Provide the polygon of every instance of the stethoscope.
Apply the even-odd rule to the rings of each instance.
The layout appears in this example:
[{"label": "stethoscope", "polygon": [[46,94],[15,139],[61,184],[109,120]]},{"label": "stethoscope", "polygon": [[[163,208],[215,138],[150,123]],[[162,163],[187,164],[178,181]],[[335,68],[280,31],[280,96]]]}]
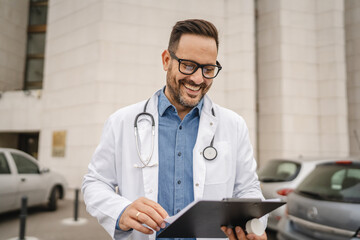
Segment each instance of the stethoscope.
[{"label": "stethoscope", "polygon": [[[136,144],[137,152],[140,159],[141,165],[135,164],[134,167],[137,168],[141,168],[158,166],[158,162],[150,165],[151,158],[153,154],[154,150],[155,130],[155,123],[153,115],[147,112],[146,111],[147,106],[150,99],[148,99],[144,107],[143,112],[140,113],[136,115],[134,123],[134,129]],[[146,116],[150,117],[151,121],[152,129],[151,152],[148,157],[143,158],[140,152],[139,146],[138,133],[138,125],[137,127],[138,119],[142,116]],[[203,157],[207,160],[210,161],[214,160],[217,156],[217,151],[215,147],[213,146],[214,140],[215,135],[214,135],[209,146],[205,147],[203,151],[202,152]],[[215,114],[213,108],[212,107],[212,114],[215,118]]]}]

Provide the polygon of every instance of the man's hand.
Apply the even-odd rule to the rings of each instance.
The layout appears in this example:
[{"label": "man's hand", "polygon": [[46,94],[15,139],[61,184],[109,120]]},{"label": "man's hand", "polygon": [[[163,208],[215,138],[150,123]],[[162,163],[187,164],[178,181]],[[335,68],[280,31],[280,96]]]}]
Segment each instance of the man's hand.
[{"label": "man's hand", "polygon": [[127,231],[131,229],[134,229],[145,234],[152,234],[153,230],[149,229],[141,224],[145,224],[151,228],[157,231],[165,227],[164,219],[168,216],[167,212],[157,203],[153,201],[143,197],[138,199],[128,206],[122,214],[119,222],[119,226],[121,230]]},{"label": "man's hand", "polygon": [[245,235],[245,233],[242,229],[241,227],[237,226],[235,229],[235,234],[234,231],[233,232],[232,228],[228,228],[224,226],[220,228],[226,235],[229,239],[230,240],[267,240],[267,236],[266,233],[260,236],[253,234],[251,234]]}]

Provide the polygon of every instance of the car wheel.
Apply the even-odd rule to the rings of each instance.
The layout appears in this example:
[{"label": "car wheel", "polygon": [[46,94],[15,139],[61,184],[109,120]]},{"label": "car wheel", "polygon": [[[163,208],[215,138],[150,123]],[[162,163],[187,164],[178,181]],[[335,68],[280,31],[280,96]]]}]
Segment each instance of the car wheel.
[{"label": "car wheel", "polygon": [[55,211],[57,208],[57,202],[60,196],[60,191],[58,187],[54,187],[51,192],[50,199],[49,197],[48,210],[51,211]]}]

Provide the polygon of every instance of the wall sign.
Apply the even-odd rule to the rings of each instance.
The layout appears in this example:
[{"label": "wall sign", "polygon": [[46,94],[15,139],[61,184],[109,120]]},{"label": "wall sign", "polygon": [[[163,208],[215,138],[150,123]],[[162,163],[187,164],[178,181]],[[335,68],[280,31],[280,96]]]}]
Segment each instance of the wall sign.
[{"label": "wall sign", "polygon": [[52,143],[52,156],[55,157],[65,157],[66,141],[66,131],[55,131],[53,132]]}]

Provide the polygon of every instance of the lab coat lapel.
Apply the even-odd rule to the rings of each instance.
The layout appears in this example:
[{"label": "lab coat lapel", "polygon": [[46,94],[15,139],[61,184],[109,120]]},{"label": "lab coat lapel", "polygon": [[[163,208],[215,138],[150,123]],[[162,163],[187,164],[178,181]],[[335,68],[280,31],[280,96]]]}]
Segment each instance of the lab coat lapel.
[{"label": "lab coat lapel", "polygon": [[[145,197],[154,201],[157,202],[158,188],[158,132],[158,114],[157,107],[159,91],[153,95],[150,100],[147,106],[146,112],[147,112],[153,115],[155,123],[155,130],[154,149],[152,157],[149,164],[150,165],[156,164],[156,166],[150,167],[146,167],[142,168],[144,188]],[[146,143],[147,143],[151,145],[151,137],[150,135],[147,139]]]},{"label": "lab coat lapel", "polygon": [[[213,116],[211,110],[213,107],[211,100],[205,95],[204,100],[204,104],[201,112],[198,133],[196,143],[194,147],[193,154],[193,168],[194,192],[194,200],[199,199],[203,197],[205,180],[206,174],[206,169],[205,160],[202,154],[204,148],[210,145],[211,141],[215,134],[216,129],[218,124],[217,118]],[[215,114],[216,117],[216,111]]]}]

